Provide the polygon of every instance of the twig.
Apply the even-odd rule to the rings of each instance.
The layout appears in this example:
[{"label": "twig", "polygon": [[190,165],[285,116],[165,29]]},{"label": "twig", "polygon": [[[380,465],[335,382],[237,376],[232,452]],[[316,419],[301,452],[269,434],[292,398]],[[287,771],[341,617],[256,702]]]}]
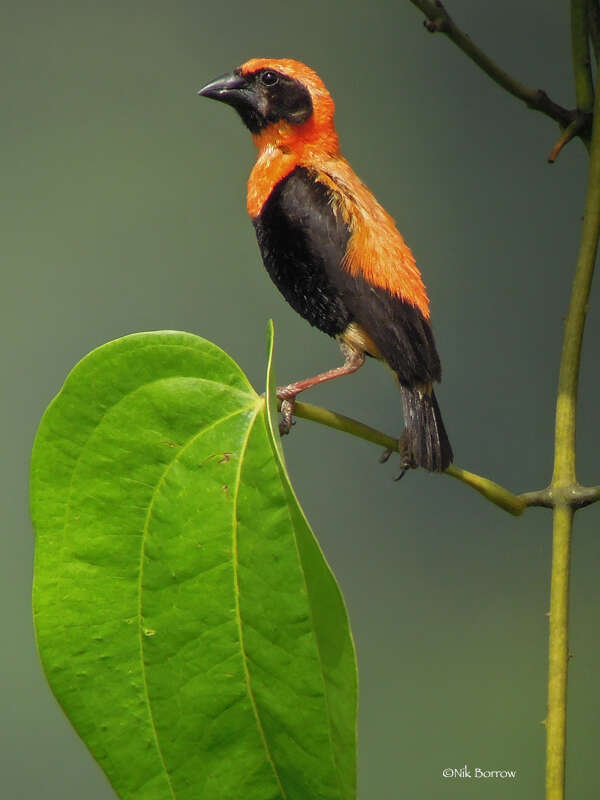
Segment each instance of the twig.
[{"label": "twig", "polygon": [[600,500],[600,486],[595,487],[580,487],[576,500],[572,503],[572,507],[576,509],[583,508]]},{"label": "twig", "polygon": [[[452,464],[445,470],[445,474],[458,479],[478,492],[491,502],[515,516],[520,516],[527,507],[544,507],[553,508],[560,503],[577,510],[600,500],[600,487],[585,487],[576,483],[553,491],[551,486],[542,490],[516,494],[485,477],[471,472]],[[363,423],[341,414],[315,405],[303,402],[296,402],[294,409],[294,416],[310,420],[339,431],[344,432],[370,442],[392,452],[400,452],[399,440]],[[278,401],[279,408],[282,401]]]},{"label": "twig", "polygon": [[539,111],[557,122],[562,127],[567,127],[575,119],[576,111],[567,109],[556,103],[541,89],[534,90],[529,88],[517,80],[499,66],[464,33],[456,24],[439,0],[409,0],[424,13],[427,18],[425,25],[430,32],[439,32],[445,34],[452,41],[493,80],[513,96],[523,101],[529,108]]},{"label": "twig", "polygon": [[[311,420],[332,428],[348,433],[378,445],[383,448],[398,452],[399,448],[398,439],[387,435],[373,428],[348,417],[314,405],[302,402],[296,402],[294,412],[295,416]],[[470,486],[496,505],[514,515],[520,515],[525,509],[527,505],[521,498],[493,481],[460,468],[455,465],[451,465],[444,473],[457,479]]]},{"label": "twig", "polygon": [[527,506],[523,499],[491,480],[479,475],[467,471],[452,464],[447,469],[445,473],[461,481],[470,486],[496,505],[515,516],[520,516]]}]

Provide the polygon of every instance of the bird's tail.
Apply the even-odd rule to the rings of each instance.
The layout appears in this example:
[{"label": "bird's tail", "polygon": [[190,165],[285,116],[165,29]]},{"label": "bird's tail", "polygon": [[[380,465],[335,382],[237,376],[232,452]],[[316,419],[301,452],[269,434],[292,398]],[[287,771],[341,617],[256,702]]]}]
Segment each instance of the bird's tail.
[{"label": "bird's tail", "polygon": [[418,466],[434,472],[442,472],[449,466],[453,459],[453,452],[447,435],[434,391],[431,387],[413,387],[401,386],[404,418],[404,432],[403,437],[407,452],[406,454],[411,466]]}]

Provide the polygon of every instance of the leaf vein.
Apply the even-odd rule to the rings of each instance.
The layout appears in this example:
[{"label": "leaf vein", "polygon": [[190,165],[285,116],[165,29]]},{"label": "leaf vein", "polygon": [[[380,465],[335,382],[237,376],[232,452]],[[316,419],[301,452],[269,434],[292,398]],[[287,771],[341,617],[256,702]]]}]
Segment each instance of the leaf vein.
[{"label": "leaf vein", "polygon": [[246,652],[241,614],[238,566],[238,505],[244,456],[247,449],[251,433],[259,412],[259,408],[257,408],[254,418],[248,427],[247,434],[240,453],[234,496],[233,537],[232,549],[233,553],[234,581],[234,586],[236,601],[236,616],[238,623],[239,634],[243,665],[249,698],[253,709],[259,734],[263,743],[267,759],[271,766],[282,796],[286,800],[287,796],[265,734],[256,699],[253,692],[248,664],[249,658]]},{"label": "leaf vein", "polygon": [[142,619],[142,586],[145,543],[155,500],[169,470],[178,461],[189,446],[218,425],[238,415],[248,411],[247,406],[228,415],[201,429],[196,435],[192,436],[165,467],[154,488],[148,509],[141,539],[139,576],[138,587],[139,602],[138,609],[138,626],[140,649],[140,657],[142,677],[145,698],[150,722],[157,752],[165,773],[172,797],[176,800],[176,795],[160,743],[158,732],[150,701],[144,654],[144,643]]}]

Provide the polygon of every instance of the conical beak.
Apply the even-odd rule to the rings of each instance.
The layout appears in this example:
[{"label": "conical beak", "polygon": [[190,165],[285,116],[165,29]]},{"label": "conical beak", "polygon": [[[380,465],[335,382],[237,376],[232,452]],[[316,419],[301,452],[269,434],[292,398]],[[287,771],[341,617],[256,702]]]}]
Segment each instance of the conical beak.
[{"label": "conical beak", "polygon": [[242,98],[247,95],[248,89],[248,84],[245,78],[234,73],[227,73],[212,81],[198,91],[198,95],[223,102],[234,106],[238,105]]}]

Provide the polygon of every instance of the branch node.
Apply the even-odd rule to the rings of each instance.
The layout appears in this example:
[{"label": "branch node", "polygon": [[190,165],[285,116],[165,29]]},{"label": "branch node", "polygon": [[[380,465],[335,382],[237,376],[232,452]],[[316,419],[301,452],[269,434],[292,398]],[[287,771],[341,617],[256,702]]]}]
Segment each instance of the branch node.
[{"label": "branch node", "polygon": [[587,112],[577,111],[572,113],[574,118],[570,123],[563,131],[561,135],[553,147],[548,157],[548,163],[554,163],[556,159],[566,144],[574,138],[582,133],[587,127],[591,125],[591,121],[592,115]]},{"label": "branch node", "polygon": [[519,497],[526,507],[540,507],[553,508],[555,500],[551,486],[544,489],[541,490],[522,493]]}]

